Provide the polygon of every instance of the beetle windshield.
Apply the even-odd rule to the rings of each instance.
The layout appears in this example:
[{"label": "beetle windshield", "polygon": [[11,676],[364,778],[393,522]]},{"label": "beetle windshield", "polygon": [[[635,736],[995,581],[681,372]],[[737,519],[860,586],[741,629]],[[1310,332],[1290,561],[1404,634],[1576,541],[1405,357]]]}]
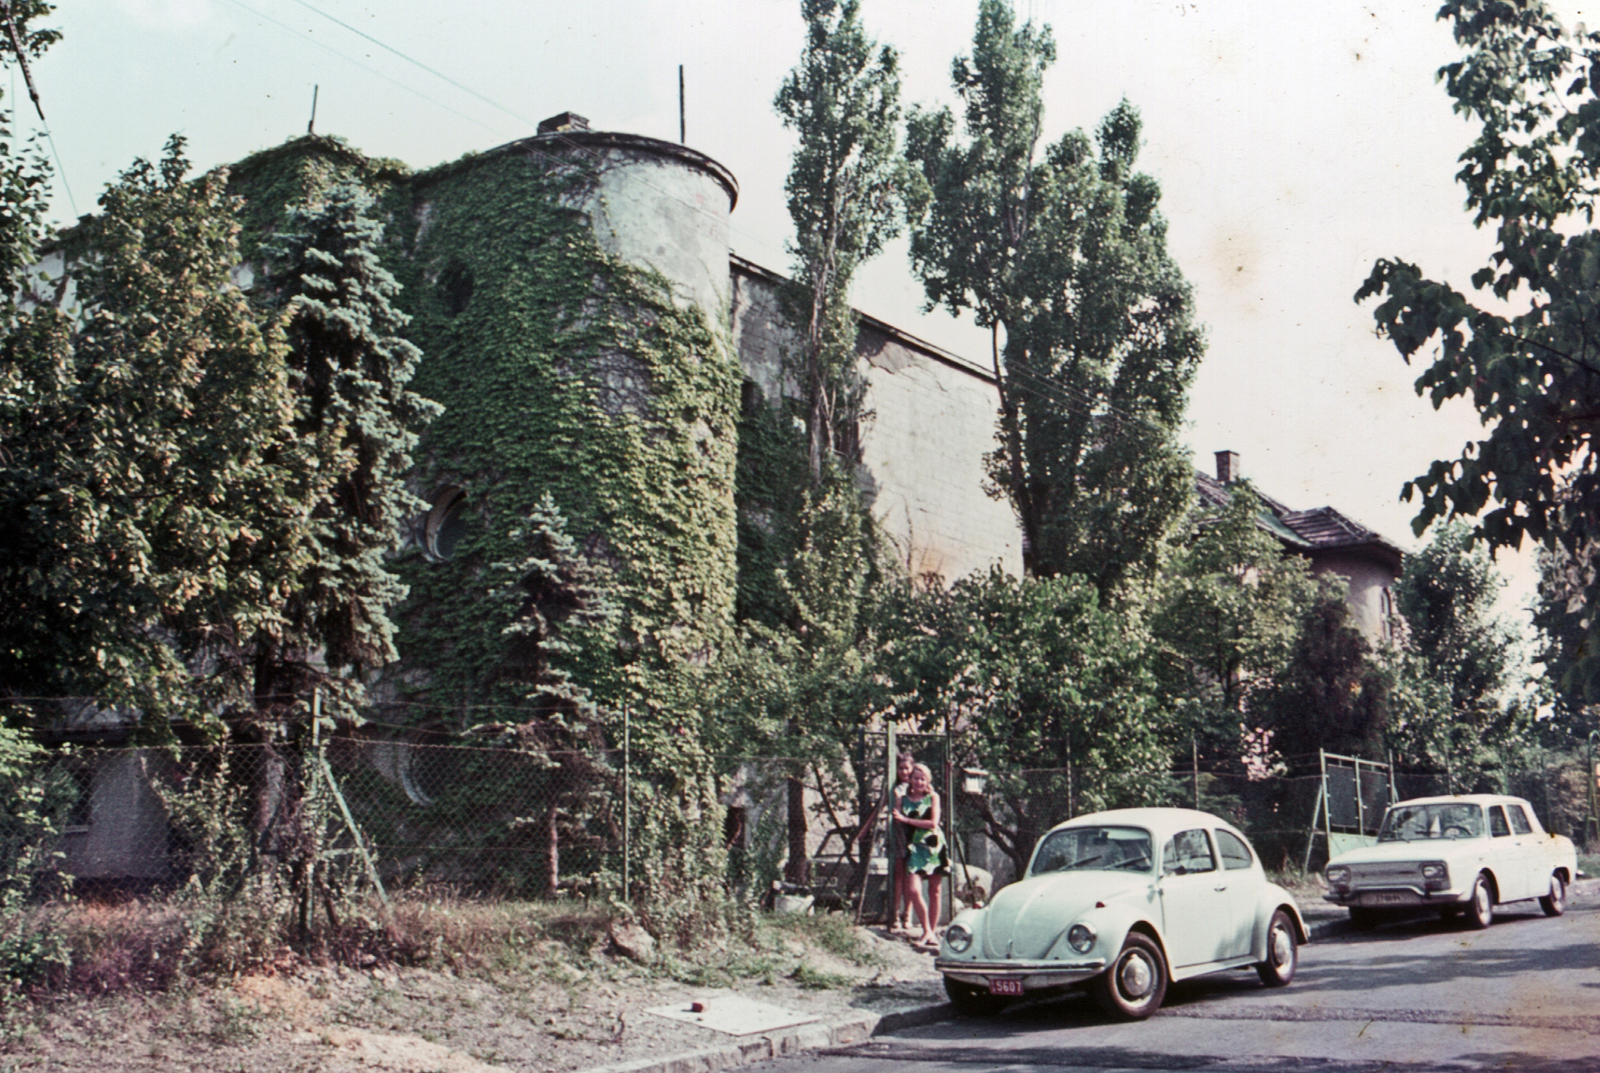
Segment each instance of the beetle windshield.
[{"label": "beetle windshield", "polygon": [[1151,834],[1142,828],[1114,826],[1087,826],[1059,829],[1048,834],[1038,848],[1030,875],[1077,870],[1113,870],[1139,872],[1153,871]]},{"label": "beetle windshield", "polygon": [[1391,807],[1385,816],[1379,835],[1379,841],[1406,841],[1436,839],[1481,838],[1484,830],[1481,805],[1466,803],[1434,803],[1413,805],[1402,804]]}]

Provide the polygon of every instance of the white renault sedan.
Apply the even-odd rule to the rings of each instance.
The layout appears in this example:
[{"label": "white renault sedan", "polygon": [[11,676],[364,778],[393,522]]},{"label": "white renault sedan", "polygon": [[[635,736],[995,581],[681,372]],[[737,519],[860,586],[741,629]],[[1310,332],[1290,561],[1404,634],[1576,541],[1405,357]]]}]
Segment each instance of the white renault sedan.
[{"label": "white renault sedan", "polygon": [[1160,1006],[1169,982],[1222,970],[1254,967],[1267,986],[1287,986],[1296,970],[1299,945],[1309,938],[1292,896],[1267,880],[1259,859],[1241,832],[1215,815],[1186,809],[1142,808],[1083,815],[1053,828],[1037,843],[1024,878],[999,891],[987,907],[962,911],[947,928],[936,963],[953,1004],[966,1014],[992,1014],[1011,998],[1088,981],[1106,1011],[1122,1019],[1148,1018]]},{"label": "white renault sedan", "polygon": [[1324,899],[1348,908],[1354,924],[1370,927],[1388,913],[1434,909],[1447,918],[1464,916],[1473,927],[1488,928],[1495,905],[1535,898],[1548,916],[1564,913],[1567,888],[1577,873],[1575,847],[1569,838],[1545,832],[1531,806],[1525,799],[1498,795],[1457,795],[1403,800],[1386,810],[1376,844],[1336,855],[1323,870],[1329,889]]}]

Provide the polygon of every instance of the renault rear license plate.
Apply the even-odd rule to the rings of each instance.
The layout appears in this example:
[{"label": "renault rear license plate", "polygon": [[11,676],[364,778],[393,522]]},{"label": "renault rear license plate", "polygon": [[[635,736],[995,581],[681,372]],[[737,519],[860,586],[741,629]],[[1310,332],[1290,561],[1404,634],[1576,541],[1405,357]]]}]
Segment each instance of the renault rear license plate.
[{"label": "renault rear license plate", "polygon": [[989,980],[989,992],[994,995],[1015,996],[1020,996],[1024,994],[1023,984],[1021,978],[994,978]]}]

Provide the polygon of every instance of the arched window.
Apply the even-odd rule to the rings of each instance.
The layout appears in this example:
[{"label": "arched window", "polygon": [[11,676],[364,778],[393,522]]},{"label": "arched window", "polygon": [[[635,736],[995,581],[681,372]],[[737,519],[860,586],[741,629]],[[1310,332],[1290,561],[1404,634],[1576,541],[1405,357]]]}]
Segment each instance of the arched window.
[{"label": "arched window", "polygon": [[457,486],[448,486],[435,495],[432,506],[425,520],[423,534],[423,547],[427,556],[436,561],[448,561],[453,558],[457,547],[466,530],[466,495],[464,489]]}]

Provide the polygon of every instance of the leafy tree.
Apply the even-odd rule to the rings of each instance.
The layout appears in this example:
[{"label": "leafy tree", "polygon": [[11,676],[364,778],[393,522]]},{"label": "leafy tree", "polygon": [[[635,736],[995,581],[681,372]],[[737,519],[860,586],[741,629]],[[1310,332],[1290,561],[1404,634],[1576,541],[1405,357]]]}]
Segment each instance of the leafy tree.
[{"label": "leafy tree", "polygon": [[774,102],[781,119],[800,136],[785,186],[796,237],[790,247],[796,279],[805,293],[805,336],[797,372],[804,395],[811,486],[820,487],[839,443],[854,443],[864,387],[857,374],[855,315],[848,303],[850,283],[856,268],[879,253],[884,243],[898,232],[902,209],[901,191],[914,177],[896,151],[900,121],[898,55],[892,47],[872,42],[859,21],[859,0],[800,0],[807,36],[800,63],[788,74]]},{"label": "leafy tree", "polygon": [[1024,566],[1034,576],[1082,573],[1108,597],[1127,581],[1151,576],[1166,538],[1188,509],[1194,476],[1177,434],[1204,341],[1191,320],[1191,290],[1167,253],[1156,180],[1135,171],[1141,127],[1137,110],[1124,101],[1103,120],[1092,143],[1078,130],[1039,153],[1043,74],[1056,57],[1049,27],[1017,26],[1008,0],[983,0],[970,56],[955,60],[952,83],[964,106],[965,142],[955,139],[956,121],[949,110],[913,111],[908,122],[907,154],[921,169],[932,193],[912,206],[911,257],[931,305],[973,310],[978,324],[991,329],[1001,414],[990,472],[995,490],[1010,500],[1022,527]]},{"label": "leafy tree", "polygon": [[1321,749],[1340,754],[1377,759],[1383,755],[1383,737],[1389,718],[1390,679],[1372,657],[1372,649],[1354,622],[1340,585],[1327,585],[1304,614],[1289,659],[1255,709],[1275,735],[1273,743],[1288,760],[1306,763]]},{"label": "leafy tree", "polygon": [[[1592,228],[1600,170],[1600,35],[1566,29],[1542,0],[1449,0],[1440,10],[1467,54],[1439,70],[1456,111],[1476,123],[1478,135],[1462,156],[1459,174],[1476,227],[1493,227],[1497,248],[1471,279],[1473,290],[1486,293],[1477,301],[1401,259],[1379,259],[1355,299],[1380,298],[1373,312],[1379,329],[1408,361],[1430,342],[1437,348],[1414,385],[1438,407],[1451,398],[1470,398],[1488,429],[1486,436],[1405,485],[1405,497],[1419,496],[1418,534],[1436,519],[1475,518],[1473,534],[1492,548],[1517,547],[1526,536],[1581,562],[1600,533],[1600,474],[1594,436],[1600,425],[1600,233]],[[1575,687],[1591,695],[1600,678],[1600,625],[1593,613],[1600,590],[1590,575],[1573,598],[1585,640],[1572,663]]]},{"label": "leafy tree", "polygon": [[344,182],[314,201],[289,207],[283,230],[265,250],[268,258],[263,290],[282,319],[298,407],[294,432],[316,454],[318,471],[329,476],[310,507],[309,556],[283,599],[281,612],[252,637],[256,703],[263,711],[302,700],[316,681],[347,706],[360,699],[359,677],[396,659],[388,612],[406,593],[383,558],[398,546],[405,520],[425,504],[405,488],[419,429],[440,410],[407,388],[421,352],[399,336],[408,319],[391,305],[399,286],[378,259],[382,228],[370,215],[372,197],[355,185]]},{"label": "leafy tree", "polygon": [[762,754],[795,758],[795,769],[787,780],[788,880],[804,883],[808,853],[805,787],[814,788],[832,826],[841,826],[854,791],[846,764],[869,714],[886,707],[886,692],[876,670],[882,622],[875,611],[888,583],[875,558],[875,540],[855,489],[842,481],[830,481],[815,498],[806,495],[796,523],[803,538],[776,580],[791,611],[789,620],[776,626],[747,621],[720,686],[724,716],[710,745],[717,754],[730,759]]},{"label": "leafy tree", "polygon": [[1230,487],[1231,503],[1221,510],[1196,515],[1194,536],[1168,563],[1157,589],[1149,626],[1176,670],[1172,687],[1179,706],[1191,713],[1192,727],[1211,747],[1233,753],[1238,747],[1241,733],[1255,730],[1253,699],[1270,686],[1286,664],[1298,638],[1303,617],[1316,598],[1319,587],[1303,557],[1286,553],[1281,543],[1259,525],[1261,502],[1247,484]]},{"label": "leafy tree", "polygon": [[277,621],[282,594],[309,560],[305,513],[323,478],[294,431],[297,403],[280,332],[263,327],[231,276],[238,263],[237,226],[220,172],[189,181],[180,138],[173,138],[158,166],[139,160],[100,199],[102,213],[85,221],[69,247],[79,312],[73,320],[49,306],[19,314],[5,343],[8,389],[0,403],[0,439],[7,465],[0,477],[0,516],[7,518],[0,585],[7,607],[0,673],[8,690],[39,695],[79,694],[160,716],[179,710],[196,717],[220,704],[249,704],[250,676],[238,643]]},{"label": "leafy tree", "polygon": [[1574,671],[1584,660],[1589,647],[1587,596],[1595,581],[1596,544],[1585,542],[1572,552],[1560,544],[1540,549],[1538,595],[1532,619],[1542,641],[1536,658],[1544,666],[1554,701],[1554,719],[1542,728],[1553,745],[1570,745],[1583,740],[1595,724],[1593,701],[1580,674]]},{"label": "leafy tree", "polygon": [[[794,543],[788,563],[779,566],[777,581],[792,610],[785,624],[793,633],[755,629],[774,670],[781,668],[790,711],[784,755],[809,758],[821,784],[824,758],[838,774],[841,738],[853,737],[865,713],[850,705],[861,679],[839,671],[861,666],[854,645],[863,586],[872,569],[873,548],[853,474],[837,464],[836,454],[856,451],[865,385],[857,370],[856,317],[848,302],[853,273],[898,232],[902,211],[901,190],[915,177],[897,151],[900,120],[898,56],[893,48],[872,42],[860,22],[858,0],[801,0],[807,40],[800,61],[785,80],[774,101],[778,114],[799,139],[785,186],[796,238],[790,246],[803,309],[798,319],[807,326],[793,373],[803,394],[809,486],[792,525]],[[804,883],[807,845],[803,779],[798,771],[788,781],[790,880]]]},{"label": "leafy tree", "polygon": [[1478,786],[1482,771],[1507,766],[1507,751],[1521,745],[1524,709],[1513,694],[1520,655],[1516,629],[1495,615],[1494,604],[1504,583],[1485,548],[1473,546],[1472,532],[1461,522],[1441,526],[1426,549],[1407,558],[1396,592],[1396,606],[1404,625],[1403,646],[1415,659],[1409,674],[1437,684],[1429,719],[1419,712],[1406,721],[1407,734],[1397,742],[1406,757],[1445,766],[1459,786]]},{"label": "leafy tree", "polygon": [[920,719],[926,729],[944,731],[947,720],[956,736],[957,762],[993,771],[988,795],[961,804],[962,811],[977,810],[985,833],[1011,858],[1020,873],[1037,838],[1051,825],[1077,813],[1115,806],[1160,803],[1166,795],[1165,775],[1174,738],[1172,720],[1150,669],[1150,641],[1132,619],[1101,609],[1096,590],[1081,578],[1017,579],[998,569],[959,580],[951,588],[905,589],[898,604],[886,604],[883,614],[905,625],[879,664],[903,714]]}]

